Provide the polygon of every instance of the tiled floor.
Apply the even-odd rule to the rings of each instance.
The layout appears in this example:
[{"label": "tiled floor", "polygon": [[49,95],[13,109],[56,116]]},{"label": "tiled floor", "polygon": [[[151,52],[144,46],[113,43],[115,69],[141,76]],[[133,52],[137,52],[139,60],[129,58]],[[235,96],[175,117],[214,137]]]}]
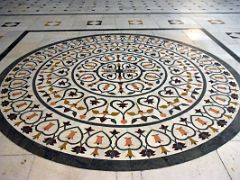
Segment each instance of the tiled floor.
[{"label": "tiled floor", "polygon": [[[240,179],[240,133],[231,139],[239,130],[239,99],[235,97],[240,93],[238,88],[233,85],[239,83],[240,41],[240,17],[239,12],[240,1],[178,1],[101,1],[46,1],[0,1],[0,51],[1,55],[0,68],[1,72],[18,59],[28,53],[45,46],[43,57],[29,54],[24,61],[9,68],[10,74],[3,73],[0,78],[10,77],[16,77],[11,69],[18,66],[24,68],[23,63],[35,58],[40,62],[47,56],[51,57],[55,55],[54,48],[49,48],[50,44],[73,38],[90,36],[90,38],[79,38],[79,42],[83,43],[86,51],[81,53],[86,54],[90,48],[95,54],[93,58],[88,57],[86,62],[80,62],[73,71],[70,65],[64,65],[70,72],[74,72],[72,78],[84,77],[80,82],[73,82],[78,86],[68,87],[66,91],[78,87],[86,94],[76,98],[84,101],[78,108],[77,114],[57,107],[57,99],[61,99],[66,106],[77,101],[65,97],[63,93],[51,100],[40,94],[35,99],[35,95],[25,100],[12,100],[9,95],[11,104],[6,105],[6,98],[4,94],[4,88],[8,85],[6,80],[1,86],[1,111],[3,115],[1,121],[1,131],[6,135],[0,134],[0,179],[52,179],[100,179],[132,180],[163,179]],[[222,91],[215,100],[209,98],[212,106],[211,111],[220,113],[224,111],[221,117],[213,117],[210,111],[209,118],[201,119],[197,121],[208,127],[204,130],[194,129],[197,135],[191,135],[193,126],[186,120],[199,113],[196,109],[204,108],[203,100],[207,100],[211,91],[217,91],[211,84],[212,75],[200,68],[207,66],[208,58],[196,65],[204,74],[199,82],[193,78],[192,84],[206,81],[206,93],[202,96],[202,101],[187,95],[188,101],[182,99],[180,102],[189,102],[188,106],[182,107],[180,111],[190,108],[180,116],[176,109],[168,115],[172,121],[161,122],[166,118],[155,120],[147,116],[154,115],[160,116],[167,113],[166,105],[161,103],[156,107],[161,106],[160,113],[155,110],[153,105],[146,104],[158,96],[163,97],[163,93],[150,89],[155,87],[169,88],[170,82],[162,86],[155,84],[151,87],[148,82],[155,83],[154,79],[147,79],[144,86],[150,88],[141,91],[142,95],[135,89],[141,88],[139,79],[143,80],[142,76],[152,78],[161,74],[153,73],[147,75],[143,73],[144,68],[151,65],[163,71],[166,67],[169,80],[174,79],[175,75],[171,77],[170,66],[154,65],[156,54],[142,46],[144,55],[136,51],[129,51],[140,41],[146,45],[150,45],[151,37],[156,37],[153,44],[157,45],[158,39],[160,43],[166,38],[171,40],[165,42],[160,46],[175,54],[174,58],[170,53],[166,57],[179,59],[179,53],[188,60],[177,60],[191,73],[189,62],[194,63],[194,55],[190,56],[190,48],[193,53],[200,48],[203,59],[207,56],[224,64],[219,68],[234,74],[223,76],[228,78],[230,86],[232,98]],[[51,80],[46,72],[53,72],[54,68],[63,68],[56,63],[63,57],[57,56],[46,64],[42,66],[29,63],[26,67],[35,75],[35,70],[41,69],[35,79],[30,78],[25,82],[30,84],[30,88],[45,85]],[[104,52],[106,57],[119,59],[116,63],[98,63],[98,71],[103,73],[94,74],[95,70],[86,75],[82,72],[76,73],[78,67],[90,68],[103,53],[101,49],[110,49],[117,43],[131,43],[121,46],[127,50],[110,50],[116,53],[111,57],[109,52]],[[27,101],[39,102],[41,98],[40,110],[46,115],[44,121],[36,119],[29,122],[33,111],[38,114],[39,108],[34,108],[18,111],[13,103],[28,103]],[[119,91],[112,91],[101,90],[101,86],[110,88],[121,81],[125,95],[119,95]],[[176,138],[174,143],[165,146],[164,126],[166,135]],[[82,80],[95,77],[102,81],[94,80],[95,84],[89,89],[84,89],[90,83]],[[214,106],[214,102],[223,100],[231,99],[231,105]],[[59,130],[49,137],[49,130],[55,126],[56,121],[60,122]],[[112,34],[109,44],[101,45],[105,37],[100,34]],[[109,144],[103,139],[109,136],[113,145],[111,151],[107,148]],[[56,110],[52,116],[46,117],[49,112],[48,103]],[[134,57],[140,59],[125,66],[124,57],[130,61]],[[82,119],[90,119],[89,123],[80,123],[73,119],[76,117]],[[80,144],[83,149],[74,142],[78,138],[83,139],[86,144]],[[187,124],[174,130],[173,126],[174,122]],[[125,164],[114,161],[110,166],[109,164],[114,158],[128,161]],[[128,86],[129,78],[134,78],[133,90]],[[66,48],[65,44],[57,43],[55,48]],[[135,113],[141,111],[141,120],[135,118]],[[25,79],[16,78],[16,84],[23,83]],[[93,37],[99,40],[92,47],[91,42]],[[136,148],[139,140],[145,148]],[[181,137],[186,136],[185,141],[178,137],[175,132],[180,133]],[[126,34],[120,42],[120,37],[113,34]],[[69,61],[74,63],[75,52],[68,58],[74,58]],[[207,124],[210,119],[216,121],[213,125]],[[103,106],[96,107],[94,103],[101,103],[102,100]],[[82,114],[86,107],[91,113]],[[69,47],[76,41],[72,40],[67,43]],[[112,80],[113,71],[118,75]],[[134,34],[141,34],[142,38],[137,38]],[[131,52],[132,56],[125,55],[126,51]],[[154,146],[154,140],[156,144],[162,142],[161,146]],[[59,75],[61,76],[68,72],[61,71]],[[70,129],[79,124],[79,129]],[[154,134],[150,134],[152,129],[157,129]],[[26,87],[31,96],[33,91]],[[206,138],[199,136],[203,131]],[[127,71],[129,76],[121,77]],[[197,105],[191,106],[195,101],[199,101]],[[89,170],[91,169],[101,169],[109,171]],[[108,86],[100,83],[111,82]],[[154,60],[143,59],[150,56]],[[143,135],[135,138],[143,130]],[[82,157],[90,159],[82,162]],[[96,159],[101,159],[103,164],[99,163]],[[120,103],[119,109],[114,103]],[[163,53],[164,49],[155,51]],[[123,134],[130,131],[127,137]],[[229,87],[221,86],[220,88],[226,89]],[[133,161],[139,159],[139,164]],[[14,112],[18,118],[14,119]],[[131,107],[126,110],[124,106]],[[171,97],[165,101],[171,101]],[[95,118],[101,114],[101,118]],[[91,95],[93,99],[88,100]],[[92,103],[89,107],[88,101]],[[205,113],[202,117],[209,115]],[[151,136],[153,140],[147,139]],[[49,148],[45,150],[42,146]],[[72,82],[71,79],[65,82]],[[19,145],[14,144],[10,139]],[[95,96],[99,98],[97,102]],[[116,171],[125,170],[126,172]],[[63,164],[72,164],[68,166]],[[161,158],[165,159],[164,163]],[[83,167],[88,169],[77,168]]]}]

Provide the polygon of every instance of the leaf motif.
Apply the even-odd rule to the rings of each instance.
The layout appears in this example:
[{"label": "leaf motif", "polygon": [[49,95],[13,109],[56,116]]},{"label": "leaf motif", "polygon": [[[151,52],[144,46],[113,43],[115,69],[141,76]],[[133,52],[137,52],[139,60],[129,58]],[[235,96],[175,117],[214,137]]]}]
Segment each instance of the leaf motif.
[{"label": "leaf motif", "polygon": [[149,109],[148,108],[147,113],[152,113],[153,111],[153,109]]},{"label": "leaf motif", "polygon": [[133,116],[137,114],[134,112],[127,112],[128,115]]},{"label": "leaf motif", "polygon": [[68,112],[72,110],[69,108],[65,108],[64,110],[64,114],[66,112]]},{"label": "leaf motif", "polygon": [[85,107],[81,106],[76,109],[81,110],[87,109]]},{"label": "leaf motif", "polygon": [[159,119],[157,116],[153,115],[150,117],[154,119]]},{"label": "leaf motif", "polygon": [[179,98],[175,98],[174,101],[176,103],[180,102],[179,101]]},{"label": "leaf motif", "polygon": [[77,112],[73,111],[72,114],[75,118],[77,114]]},{"label": "leaf motif", "polygon": [[115,125],[117,123],[115,119],[111,119],[111,123],[112,121]]},{"label": "leaf motif", "polygon": [[133,119],[132,118],[132,123],[133,125],[136,121],[137,123],[137,118]]},{"label": "leaf motif", "polygon": [[54,107],[56,108],[63,108],[65,106],[60,105],[58,106]]},{"label": "leaf motif", "polygon": [[188,94],[186,92],[181,94],[182,96],[186,96]]},{"label": "leaf motif", "polygon": [[111,114],[112,116],[116,116],[120,113],[118,112],[112,112]]},{"label": "leaf motif", "polygon": [[169,106],[166,105],[161,105],[160,108],[165,109]]},{"label": "leaf motif", "polygon": [[68,105],[70,102],[68,100],[64,100],[64,104]]},{"label": "leaf motif", "polygon": [[92,117],[88,119],[88,121],[92,121],[92,120],[96,119],[96,117]]},{"label": "leaf motif", "polygon": [[92,110],[93,114],[99,114],[99,111],[97,110]]}]

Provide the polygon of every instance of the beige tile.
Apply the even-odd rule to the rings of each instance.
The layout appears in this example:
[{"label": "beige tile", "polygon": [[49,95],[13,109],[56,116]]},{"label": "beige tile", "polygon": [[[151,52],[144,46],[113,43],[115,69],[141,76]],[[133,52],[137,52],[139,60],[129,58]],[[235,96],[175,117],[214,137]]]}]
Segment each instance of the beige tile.
[{"label": "beige tile", "polygon": [[0,156],[0,179],[3,180],[26,180],[28,176],[32,164],[34,159],[32,155],[25,155],[23,156]]},{"label": "beige tile", "polygon": [[43,180],[43,174],[44,176],[44,180],[92,180],[96,179],[109,180],[115,180],[116,176],[115,172],[99,171],[91,170],[76,168],[69,166],[64,165],[47,160],[37,157],[36,158],[33,165],[32,171],[31,171],[29,176],[29,180]]},{"label": "beige tile", "polygon": [[207,179],[216,180],[226,180],[230,179],[230,178],[225,168],[216,152],[215,151],[202,157],[185,163],[165,168],[153,170],[143,171],[142,176],[143,174],[143,180],[157,180],[161,179],[174,180],[178,180],[182,179],[187,180],[209,180]]},{"label": "beige tile", "polygon": [[116,172],[116,180],[141,180],[141,172],[139,171],[136,171],[132,172]]},{"label": "beige tile", "polygon": [[0,142],[1,146],[0,151],[0,156],[3,155],[24,155],[28,154],[30,155],[31,153],[27,151],[15,144],[2,134],[0,132]]},{"label": "beige tile", "polygon": [[217,150],[219,155],[220,156],[228,171],[233,180],[239,180],[240,178],[240,141],[233,141],[229,142]]}]

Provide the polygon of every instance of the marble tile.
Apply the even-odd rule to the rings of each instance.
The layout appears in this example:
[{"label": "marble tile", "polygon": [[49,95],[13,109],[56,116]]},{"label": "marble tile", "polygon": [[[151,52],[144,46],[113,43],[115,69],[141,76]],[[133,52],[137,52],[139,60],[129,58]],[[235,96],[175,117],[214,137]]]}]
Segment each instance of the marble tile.
[{"label": "marble tile", "polygon": [[100,171],[83,169],[77,168],[56,163],[51,161],[36,157],[34,162],[33,165],[32,170],[29,175],[29,179],[32,180],[32,179],[37,180],[42,180],[42,175],[44,172],[44,179],[47,180],[54,180],[52,179],[64,180],[68,179],[69,180],[75,180],[76,178],[80,180],[100,179],[99,178],[106,180],[115,180],[116,176],[115,172]]},{"label": "marble tile", "polygon": [[22,180],[27,180],[28,178],[29,173],[31,169],[32,164],[34,160],[33,156],[31,155],[25,155],[23,156],[0,156],[0,179],[5,180],[17,180],[15,179]]},{"label": "marble tile", "polygon": [[24,155],[28,154],[30,155],[31,153],[18,146],[12,142],[6,137],[2,134],[0,132],[0,144],[4,145],[0,148],[0,156],[3,155]]},{"label": "marble tile", "polygon": [[188,180],[192,179],[196,180],[209,179],[209,175],[211,178],[211,180],[230,180],[230,178],[224,166],[219,158],[217,152],[213,152],[208,154],[203,157],[187,162],[182,164],[160,169],[143,171],[142,175],[144,180],[146,179],[157,180],[161,177],[161,179],[176,180],[183,179]]},{"label": "marble tile", "polygon": [[131,172],[116,172],[116,180],[142,180],[141,173],[140,171],[135,171]]},{"label": "marble tile", "polygon": [[223,162],[230,175],[233,180],[237,180],[240,179],[240,168],[239,164],[240,160],[240,141],[233,141],[229,142],[217,150],[219,155]]}]

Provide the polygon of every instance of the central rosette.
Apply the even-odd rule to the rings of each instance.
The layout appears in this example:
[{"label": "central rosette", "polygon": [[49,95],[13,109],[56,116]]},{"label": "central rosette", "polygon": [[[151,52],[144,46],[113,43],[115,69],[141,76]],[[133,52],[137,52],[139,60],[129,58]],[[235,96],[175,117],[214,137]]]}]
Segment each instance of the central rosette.
[{"label": "central rosette", "polygon": [[150,58],[144,56],[131,54],[118,53],[116,54],[106,54],[89,58],[82,61],[74,68],[73,73],[73,78],[76,84],[81,88],[87,91],[98,95],[105,96],[124,97],[140,95],[147,93],[155,89],[160,87],[164,82],[166,78],[166,71],[162,65],[154,60]]},{"label": "central rosette", "polygon": [[109,81],[115,83],[122,83],[127,82],[138,79],[139,78],[141,74],[141,69],[135,64],[137,63],[122,62],[116,61],[118,62],[113,62],[105,64],[104,64],[99,68],[98,73],[101,78],[107,81]]}]

